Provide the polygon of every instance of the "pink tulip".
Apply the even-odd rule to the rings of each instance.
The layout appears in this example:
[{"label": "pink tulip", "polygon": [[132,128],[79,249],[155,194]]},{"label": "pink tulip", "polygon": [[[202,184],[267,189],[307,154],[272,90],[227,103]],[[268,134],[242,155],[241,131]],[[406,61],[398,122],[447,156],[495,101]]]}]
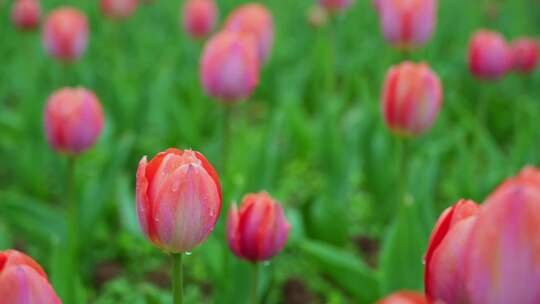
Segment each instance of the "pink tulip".
[{"label": "pink tulip", "polygon": [[136,196],[138,219],[144,233],[153,244],[165,252],[180,253],[190,251],[205,240],[213,230],[219,217],[222,204],[222,197],[221,188],[218,176],[215,170],[202,154],[191,150],[180,150],[172,148],[160,153],[148,163],[146,155],[139,163],[136,180]]},{"label": "pink tulip", "polygon": [[394,293],[377,302],[376,304],[427,304],[426,299],[423,294],[413,291],[402,290]]},{"label": "pink tulip", "polygon": [[85,50],[87,46],[88,36],[89,31],[86,16],[78,10],[70,7],[62,7],[55,10],[48,15],[43,30],[42,37],[45,48],[52,56],[63,61],[72,61],[79,58]]},{"label": "pink tulip", "polygon": [[227,237],[229,245],[234,254],[252,262],[264,261],[270,259],[280,251],[284,246],[287,240],[290,229],[290,225],[284,215],[282,207],[266,192],[249,194],[244,197],[239,210],[235,203],[231,207],[228,215],[227,228]]},{"label": "pink tulip", "polygon": [[399,134],[412,135],[417,135],[425,132],[431,127],[439,112],[442,102],[442,87],[438,77],[435,73],[431,71],[428,65],[424,63],[416,64],[409,62],[405,62],[393,67],[388,71],[382,93],[382,112],[387,125],[390,129]]},{"label": "pink tulip", "polygon": [[430,302],[439,301],[443,303],[451,304],[466,303],[467,295],[464,283],[464,278],[465,274],[462,266],[466,249],[465,246],[469,236],[473,224],[479,211],[479,206],[472,201],[468,200],[461,200],[453,206],[444,211],[437,222],[432,232],[425,258],[425,285],[426,295]]},{"label": "pink tulip", "polygon": [[259,68],[254,41],[250,35],[245,35],[233,32],[221,32],[212,37],[207,43],[204,49],[201,60],[200,73],[201,81],[206,94],[212,97],[228,102],[232,102],[248,98],[252,93],[259,81]]},{"label": "pink tulip", "polygon": [[498,79],[507,73],[512,66],[512,54],[511,49],[503,37],[498,33],[486,30],[481,30],[476,32],[470,42],[469,49],[469,69],[474,76],[484,79]]},{"label": "pink tulip", "polygon": [[94,145],[100,135],[104,122],[102,106],[94,93],[84,88],[64,88],[57,91],[48,98],[44,114],[44,121],[46,134],[49,145],[59,152],[64,152],[70,154],[79,154]]},{"label": "pink tulip", "polygon": [[182,13],[183,27],[187,34],[194,38],[199,39],[208,36],[215,28],[217,21],[218,12],[214,0],[186,0],[183,6]]},{"label": "pink tulip", "polygon": [[534,39],[524,38],[520,38],[513,41],[512,45],[513,63],[513,69],[518,72],[523,73],[528,73],[532,72],[536,68],[538,60],[539,50],[539,45],[538,41]]},{"label": "pink tulip", "polygon": [[125,19],[131,16],[136,10],[138,6],[138,0],[101,0],[100,3],[101,10],[104,15],[112,19]]},{"label": "pink tulip", "polygon": [[0,251],[0,302],[7,304],[61,304],[60,300],[49,283],[47,276],[39,264],[35,262],[32,258],[22,253],[15,250],[7,250],[5,251]]},{"label": "pink tulip", "polygon": [[375,6],[379,14],[380,24],[385,38],[389,43],[398,48],[404,49],[408,49],[420,46],[427,42],[431,38],[435,25],[437,17],[437,0],[375,0]]},{"label": "pink tulip", "polygon": [[19,28],[23,30],[30,30],[34,29],[39,25],[41,14],[41,10],[40,5],[38,0],[16,0],[13,6],[12,13],[11,17],[14,24]]},{"label": "pink tulip", "polygon": [[327,10],[331,12],[335,12],[344,10],[351,6],[353,4],[353,0],[319,0],[319,4]]},{"label": "pink tulip", "polygon": [[249,3],[241,6],[234,10],[227,19],[224,26],[225,31],[230,31],[253,35],[255,39],[256,43],[259,61],[261,64],[266,62],[268,60],[274,41],[274,28],[272,15],[265,6],[257,3]]}]

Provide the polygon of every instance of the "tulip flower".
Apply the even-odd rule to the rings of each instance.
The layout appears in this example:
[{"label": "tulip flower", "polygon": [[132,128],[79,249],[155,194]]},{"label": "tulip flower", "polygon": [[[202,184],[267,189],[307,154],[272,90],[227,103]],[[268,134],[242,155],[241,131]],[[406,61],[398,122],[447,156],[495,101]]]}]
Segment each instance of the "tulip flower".
[{"label": "tulip flower", "polygon": [[523,38],[518,39],[514,40],[511,46],[512,47],[513,61],[513,69],[518,72],[523,73],[531,73],[536,68],[538,60],[539,50],[539,44],[537,40],[533,39]]},{"label": "tulip flower", "polygon": [[39,264],[30,257],[22,253],[15,250],[8,250],[4,251],[0,251],[0,302],[8,304],[61,304],[60,300],[49,283],[47,276]]},{"label": "tulip flower", "polygon": [[39,25],[41,14],[41,10],[39,0],[16,0],[13,5],[11,17],[14,24],[19,28],[23,30],[30,30],[34,29]]},{"label": "tulip flower", "polygon": [[226,102],[232,102],[242,100],[249,97],[258,83],[259,79],[259,68],[254,41],[250,35],[246,35],[233,32],[222,32],[217,34],[208,41],[204,49],[201,60],[200,73],[201,81],[206,94],[210,96]]},{"label": "tulip flower", "polygon": [[214,0],[185,0],[182,10],[182,19],[185,32],[190,36],[197,39],[203,38],[209,35],[215,28],[217,21],[218,12]]},{"label": "tulip flower", "polygon": [[253,35],[256,43],[258,59],[261,64],[265,63],[268,59],[274,42],[274,28],[272,15],[265,6],[257,3],[249,3],[241,6],[234,10],[225,21],[224,30],[229,31]]},{"label": "tulip flower", "polygon": [[309,8],[307,16],[307,20],[309,24],[310,25],[315,28],[320,28],[327,24],[328,20],[328,15],[327,10],[322,7],[319,5],[314,5]]},{"label": "tulip flower", "polygon": [[94,93],[84,88],[64,88],[57,91],[48,98],[44,114],[44,120],[45,130],[48,142],[51,147],[58,151],[73,155],[80,154],[95,144],[103,128],[103,111],[100,102]]},{"label": "tulip flower", "polygon": [[418,135],[424,133],[431,127],[439,112],[442,102],[442,87],[438,77],[425,63],[416,64],[409,62],[405,62],[393,67],[388,71],[382,93],[382,112],[387,125],[390,129],[399,134],[412,135]]},{"label": "tulip flower", "polygon": [[87,20],[85,15],[77,9],[69,7],[62,7],[55,10],[49,14],[45,22],[43,29],[42,37],[44,45],[49,54],[62,61],[68,62],[79,58],[83,53],[87,47],[88,35],[89,30]]},{"label": "tulip flower", "polygon": [[417,292],[413,291],[402,290],[394,293],[377,302],[376,304],[427,304],[426,298],[421,294]]},{"label": "tulip flower", "polygon": [[136,10],[138,6],[138,0],[100,0],[100,6],[101,10],[104,15],[112,19],[124,19],[130,17]]},{"label": "tulip flower", "polygon": [[345,10],[353,4],[353,0],[319,0],[319,5],[320,5],[330,12],[336,12]]},{"label": "tulip flower", "polygon": [[425,285],[426,295],[430,302],[438,301],[449,304],[457,303],[466,303],[467,295],[464,283],[465,274],[462,266],[466,249],[466,244],[477,215],[479,211],[479,206],[471,200],[460,200],[453,206],[444,211],[437,222],[432,232],[425,258]]},{"label": "tulip flower", "polygon": [[502,36],[498,33],[486,30],[478,30],[473,36],[469,45],[469,68],[472,74],[478,78],[495,80],[500,78],[508,72],[512,66],[512,52],[510,47]]},{"label": "tulip flower", "polygon": [[385,39],[392,45],[400,49],[408,49],[421,46],[431,38],[435,25],[437,17],[437,0],[410,0],[406,1],[396,0],[375,0],[375,6],[379,15],[381,28]]}]

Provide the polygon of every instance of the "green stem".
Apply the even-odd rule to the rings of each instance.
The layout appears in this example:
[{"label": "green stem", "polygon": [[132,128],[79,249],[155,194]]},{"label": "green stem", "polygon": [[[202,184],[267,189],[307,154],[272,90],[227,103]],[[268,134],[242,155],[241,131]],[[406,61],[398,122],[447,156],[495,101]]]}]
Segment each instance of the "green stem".
[{"label": "green stem", "polygon": [[68,156],[67,181],[67,203],[66,201],[68,212],[68,247],[70,252],[69,256],[71,260],[70,266],[71,266],[70,272],[73,276],[73,279],[69,281],[68,299],[72,299],[72,301],[66,301],[74,303],[75,299],[76,291],[75,292],[77,274],[79,273],[78,248],[78,229],[79,231],[78,222],[78,203],[76,199],[76,184],[75,180],[76,162],[76,156]]},{"label": "green stem", "polygon": [[173,304],[183,304],[183,278],[182,259],[183,253],[179,253],[177,254],[172,254],[173,262],[172,277],[173,275],[173,287],[172,285],[173,293]]},{"label": "green stem", "polygon": [[224,105],[223,112],[222,140],[221,157],[221,166],[222,174],[225,174],[226,165],[229,149],[229,144],[231,129],[231,123],[232,105]]},{"label": "green stem", "polygon": [[398,176],[400,188],[400,198],[403,203],[408,203],[408,144],[408,138],[402,135],[397,137],[399,148],[399,154],[400,152],[399,161],[399,172]]},{"label": "green stem", "polygon": [[257,298],[257,288],[258,284],[259,268],[259,263],[255,262],[256,263],[253,263],[252,277],[252,281],[251,300],[251,304],[256,304],[258,303]]}]

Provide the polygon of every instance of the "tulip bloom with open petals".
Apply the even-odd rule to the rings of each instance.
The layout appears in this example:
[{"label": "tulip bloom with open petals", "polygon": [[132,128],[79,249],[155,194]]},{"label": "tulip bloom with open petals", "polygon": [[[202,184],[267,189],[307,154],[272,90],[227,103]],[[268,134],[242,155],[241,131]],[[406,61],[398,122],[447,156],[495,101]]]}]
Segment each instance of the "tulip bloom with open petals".
[{"label": "tulip bloom with open petals", "polygon": [[215,28],[217,21],[218,12],[214,0],[186,0],[182,9],[182,21],[185,32],[192,37],[198,39],[203,38],[210,34]]},{"label": "tulip bloom with open petals", "polygon": [[431,37],[433,33],[437,17],[437,0],[375,0],[375,6],[379,14],[381,28],[385,39],[394,46],[401,49],[408,49],[420,46],[427,42]]},{"label": "tulip bloom with open petals", "polygon": [[62,61],[72,61],[79,58],[83,53],[87,46],[89,29],[86,16],[77,9],[69,7],[62,7],[55,10],[49,14],[45,22],[43,29],[42,37],[45,48],[52,56]]},{"label": "tulip bloom with open petals", "polygon": [[319,4],[327,10],[331,12],[342,11],[346,9],[352,5],[353,1],[354,0],[319,0]]},{"label": "tulip bloom with open petals", "polygon": [[486,30],[480,30],[475,33],[472,38],[469,45],[469,68],[472,74],[477,77],[483,79],[498,79],[507,73],[512,67],[512,52],[510,47],[504,38],[498,33]]},{"label": "tulip bloom with open petals", "polygon": [[12,15],[11,15],[13,23],[19,28],[23,30],[28,30],[35,29],[39,24],[41,14],[41,10],[40,5],[38,0],[15,0],[12,10]]},{"label": "tulip bloom with open petals", "polygon": [[254,36],[256,44],[259,63],[263,64],[267,61],[274,43],[274,28],[272,15],[265,6],[257,3],[249,3],[241,6],[234,10],[229,16],[225,22],[224,29],[227,31],[239,32],[245,34],[250,34]]},{"label": "tulip bloom with open petals", "polygon": [[513,69],[518,72],[523,73],[529,73],[533,71],[536,67],[538,62],[539,50],[539,45],[538,41],[534,39],[525,38],[521,38],[513,41],[512,45],[513,63]]},{"label": "tulip bloom with open petals", "polygon": [[0,251],[0,299],[1,303],[12,304],[61,304],[60,300],[49,283],[47,276],[39,264],[30,257],[22,253],[15,250],[7,250],[5,251]]},{"label": "tulip bloom with open petals", "polygon": [[171,148],[148,161],[146,155],[139,163],[136,180],[136,196],[138,219],[144,233],[153,244],[165,252],[180,253],[190,251],[206,239],[214,228],[219,217],[222,204],[222,197],[221,188],[218,176],[215,170],[202,154],[191,150],[182,150]]},{"label": "tulip bloom with open petals", "polygon": [[57,91],[48,98],[44,114],[44,121],[46,134],[49,145],[59,152],[64,152],[70,154],[79,154],[94,145],[102,131],[104,119],[102,107],[98,99],[94,93],[84,88],[64,88]]},{"label": "tulip bloom with open petals", "polygon": [[402,290],[394,293],[378,301],[376,304],[427,304],[426,299],[423,294],[413,291]]},{"label": "tulip bloom with open petals", "polygon": [[227,237],[229,245],[234,254],[252,262],[264,261],[270,259],[280,251],[284,246],[287,240],[290,229],[290,225],[286,219],[281,205],[277,202],[266,192],[247,194],[244,198],[239,210],[234,203],[230,208],[227,224]]},{"label": "tulip bloom with open petals", "polygon": [[442,87],[439,79],[435,73],[431,71],[428,65],[424,63],[416,64],[409,62],[405,62],[391,68],[387,74],[382,94],[382,112],[387,125],[390,129],[399,134],[416,135],[423,133],[431,127],[439,112],[442,102]]},{"label": "tulip bloom with open petals", "polygon": [[138,0],[100,0],[100,6],[101,10],[104,15],[112,19],[124,19],[130,17],[136,10],[138,6]]}]

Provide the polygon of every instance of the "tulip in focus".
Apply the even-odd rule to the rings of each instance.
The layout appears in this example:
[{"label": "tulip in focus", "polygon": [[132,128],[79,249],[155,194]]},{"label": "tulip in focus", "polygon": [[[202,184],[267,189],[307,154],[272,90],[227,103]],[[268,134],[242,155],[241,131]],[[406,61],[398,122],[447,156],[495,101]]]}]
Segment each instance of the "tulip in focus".
[{"label": "tulip in focus", "polygon": [[327,9],[325,9],[319,5],[314,5],[309,8],[307,18],[309,25],[310,25],[315,28],[320,28],[326,25],[328,21],[328,14],[326,10]]},{"label": "tulip in focus", "polygon": [[402,290],[394,293],[377,302],[376,304],[427,304],[426,297],[425,299],[424,295],[417,292],[411,291]]},{"label": "tulip in focus", "polygon": [[334,12],[341,11],[345,10],[353,4],[353,0],[319,0],[319,4],[323,7],[330,12]]},{"label": "tulip in focus", "polygon": [[214,0],[186,0],[183,6],[182,15],[183,27],[187,34],[194,38],[200,39],[209,35],[214,29],[216,25],[218,13]]},{"label": "tulip in focus", "polygon": [[5,251],[0,251],[0,302],[8,304],[60,304],[61,302],[48,281],[47,276],[39,264],[35,262],[32,258],[22,253],[15,250],[7,250]]},{"label": "tulip in focus", "polygon": [[112,19],[124,19],[130,17],[136,10],[138,6],[138,0],[100,0],[100,6],[101,10],[104,15]]},{"label": "tulip in focus", "polygon": [[160,153],[150,161],[144,156],[138,166],[136,181],[136,198],[138,218],[143,231],[147,238],[156,246],[165,252],[176,253],[188,252],[205,240],[213,230],[219,217],[222,204],[222,197],[221,188],[218,176],[211,164],[200,153],[190,150],[180,150],[172,148]]},{"label": "tulip in focus", "polygon": [[45,22],[43,29],[42,37],[44,45],[49,54],[62,61],[72,61],[79,58],[85,50],[87,46],[88,36],[89,31],[86,16],[78,10],[70,7],[63,7],[55,10],[49,14]]},{"label": "tulip in focus", "polygon": [[241,6],[234,10],[227,19],[224,26],[225,31],[239,32],[245,34],[250,34],[254,36],[256,44],[259,63],[263,64],[268,60],[274,41],[274,28],[272,15],[265,6],[257,3],[249,3]]},{"label": "tulip in focus", "polygon": [[539,50],[539,44],[537,40],[533,39],[523,38],[514,40],[512,44],[513,64],[513,69],[518,72],[523,73],[531,73],[536,68],[538,60]]},{"label": "tulip in focus", "polygon": [[424,63],[417,64],[410,62],[405,62],[393,67],[388,71],[383,89],[381,102],[383,115],[387,125],[390,129],[399,134],[410,135],[418,135],[425,132],[431,127],[439,112],[442,102],[442,87],[438,76]]},{"label": "tulip in focus", "polygon": [[39,0],[16,0],[13,5],[11,18],[14,24],[19,28],[23,30],[30,30],[35,29],[39,25],[41,14],[41,10]]},{"label": "tulip in focus", "polygon": [[241,258],[245,259],[252,262],[256,262],[268,260],[278,253],[284,246],[287,240],[290,229],[290,225],[286,219],[281,205],[277,202],[266,192],[249,194],[244,197],[242,204],[239,209],[234,203],[230,209],[228,216],[227,227],[227,237],[229,245],[234,254]]},{"label": "tulip in focus", "polygon": [[83,152],[95,144],[102,130],[104,121],[102,107],[98,99],[94,93],[84,88],[65,88],[55,92],[48,100],[46,106],[44,114],[44,121],[46,134],[49,145],[57,151],[75,155]]},{"label": "tulip in focus", "polygon": [[259,79],[259,66],[256,51],[255,43],[251,35],[246,35],[233,32],[221,32],[212,37],[207,43],[204,49],[201,60],[200,73],[202,85],[207,95],[228,102],[232,102],[242,100],[249,97],[258,83]]},{"label": "tulip in focus", "polygon": [[498,79],[507,73],[512,67],[512,53],[510,47],[502,36],[498,33],[486,30],[480,30],[475,33],[469,44],[469,68],[472,74],[477,77],[483,79]]}]

